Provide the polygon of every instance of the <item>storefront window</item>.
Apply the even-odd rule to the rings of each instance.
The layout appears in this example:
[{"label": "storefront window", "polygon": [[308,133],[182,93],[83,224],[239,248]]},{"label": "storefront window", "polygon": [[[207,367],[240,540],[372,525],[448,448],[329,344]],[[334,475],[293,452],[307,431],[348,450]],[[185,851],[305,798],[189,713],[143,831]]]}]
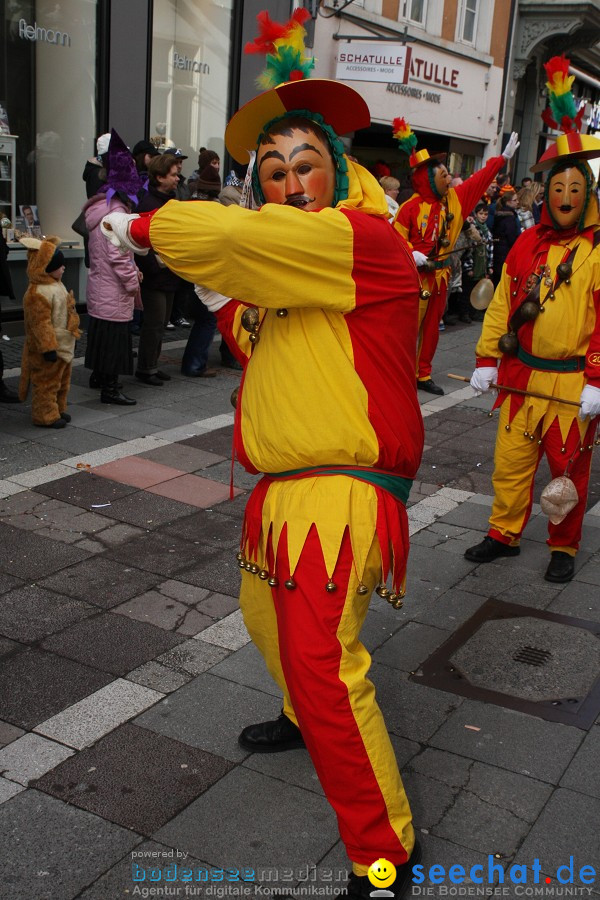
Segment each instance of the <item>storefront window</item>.
[{"label": "storefront window", "polygon": [[3,61],[0,67],[0,104],[5,108],[10,134],[16,135],[16,151],[13,175],[16,188],[16,212],[29,226],[32,214],[43,233],[59,235],[64,239],[75,238],[69,226],[80,211],[82,203],[82,161],[93,150],[96,133],[95,111],[96,89],[96,0],[6,0],[0,22],[0,44]]},{"label": "storefront window", "polygon": [[152,78],[150,126],[150,139],[161,147],[176,145],[190,157],[189,164],[184,164],[184,174],[190,174],[196,163],[199,148],[203,146],[214,150],[223,157],[223,136],[227,119],[228,78],[230,65],[230,31],[233,0],[155,0],[153,12]]}]

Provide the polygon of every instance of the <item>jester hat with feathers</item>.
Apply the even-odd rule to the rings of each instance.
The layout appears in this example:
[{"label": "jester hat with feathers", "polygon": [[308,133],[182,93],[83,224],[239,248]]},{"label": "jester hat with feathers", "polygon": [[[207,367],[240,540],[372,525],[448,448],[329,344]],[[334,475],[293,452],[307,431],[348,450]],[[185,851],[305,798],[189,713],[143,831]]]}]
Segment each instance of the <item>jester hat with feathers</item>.
[{"label": "jester hat with feathers", "polygon": [[[314,121],[324,133],[330,145],[336,168],[336,187],[335,202],[342,199],[348,185],[347,168],[343,145],[338,136],[370,125],[370,115],[366,102],[355,90],[340,82],[309,77],[314,65],[314,60],[306,56],[304,41],[306,33],[303,25],[310,15],[306,9],[298,8],[287,23],[274,23],[266,10],[258,14],[259,36],[245,46],[245,53],[261,53],[266,55],[266,67],[256,82],[264,91],[248,102],[232,117],[225,131],[225,144],[232,157],[240,163],[247,163],[266,132],[283,118],[300,117]],[[253,177],[253,186],[258,199],[263,200],[256,172]]]},{"label": "jester hat with feathers", "polygon": [[412,170],[411,179],[413,188],[416,192],[434,199],[439,200],[441,196],[435,185],[435,168],[445,161],[447,154],[442,152],[431,155],[427,149],[417,150],[417,138],[410,126],[404,118],[395,118],[392,124],[393,136],[398,142],[398,148],[409,157],[409,164]]}]

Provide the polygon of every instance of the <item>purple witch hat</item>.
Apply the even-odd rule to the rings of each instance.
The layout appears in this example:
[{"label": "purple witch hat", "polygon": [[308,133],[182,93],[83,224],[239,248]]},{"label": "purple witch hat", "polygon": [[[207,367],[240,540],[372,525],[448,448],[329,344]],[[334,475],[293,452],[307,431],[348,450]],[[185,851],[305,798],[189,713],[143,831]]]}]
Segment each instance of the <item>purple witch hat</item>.
[{"label": "purple witch hat", "polygon": [[100,192],[107,192],[107,204],[115,194],[124,194],[136,205],[138,201],[138,192],[145,186],[142,178],[137,171],[135,162],[128,148],[115,130],[111,128],[111,137],[108,150],[108,167],[106,183],[100,188]]}]

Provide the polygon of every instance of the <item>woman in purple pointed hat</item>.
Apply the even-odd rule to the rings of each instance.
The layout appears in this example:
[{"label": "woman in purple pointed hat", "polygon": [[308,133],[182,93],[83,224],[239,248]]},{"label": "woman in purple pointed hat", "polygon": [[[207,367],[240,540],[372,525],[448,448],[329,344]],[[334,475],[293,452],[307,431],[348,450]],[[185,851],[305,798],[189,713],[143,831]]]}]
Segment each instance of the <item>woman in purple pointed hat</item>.
[{"label": "woman in purple pointed hat", "polygon": [[138,192],[142,190],[143,184],[130,151],[113,128],[108,151],[108,169],[106,182],[84,206],[85,219],[89,234],[89,248],[90,268],[87,286],[87,305],[89,318],[85,364],[91,370],[90,387],[101,388],[100,402],[121,405],[135,405],[136,400],[122,394],[119,374],[132,374],[132,346],[129,326],[136,304],[141,308],[140,289],[140,274],[131,252],[123,254],[108,244],[101,235],[99,225],[105,214],[115,211],[130,212],[137,206]]}]

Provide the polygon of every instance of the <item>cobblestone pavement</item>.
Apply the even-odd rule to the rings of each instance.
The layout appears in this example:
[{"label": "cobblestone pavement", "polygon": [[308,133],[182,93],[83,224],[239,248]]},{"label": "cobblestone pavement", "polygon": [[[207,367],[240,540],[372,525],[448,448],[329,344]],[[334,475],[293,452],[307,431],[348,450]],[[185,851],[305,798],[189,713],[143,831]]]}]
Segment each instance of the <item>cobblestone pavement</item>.
[{"label": "cobblestone pavement", "polygon": [[[28,405],[0,405],[0,794],[1,898],[106,900],[135,896],[223,896],[270,896],[276,887],[282,897],[329,896],[348,866],[335,823],[306,752],[251,756],[239,748],[236,737],[243,725],[279,714],[280,698],[246,632],[236,603],[240,575],[235,558],[246,495],[255,480],[235,467],[236,499],[228,500],[233,417],[229,397],[240,375],[221,367],[215,379],[187,379],[178,374],[183,342],[170,340],[160,366],[173,376],[160,390],[126,379],[126,392],[139,401],[133,409],[105,406],[87,385],[88,371],[76,364],[70,398],[71,425],[59,432],[32,427]],[[444,866],[445,882],[436,886],[428,877],[412,896],[534,896],[563,896],[556,867],[574,865],[573,896],[600,895],[600,719],[582,728],[419,682],[424,662],[491,599],[600,624],[600,464],[595,456],[589,505],[575,580],[566,586],[548,584],[542,577],[547,559],[545,519],[536,505],[520,558],[477,567],[463,559],[463,551],[486,531],[495,424],[488,416],[490,397],[478,398],[442,373],[470,374],[477,325],[448,328],[441,338],[434,375],[448,392],[442,399],[420,394],[426,428],[426,451],[410,500],[412,543],[406,603],[399,612],[374,595],[362,637],[373,656],[372,675],[402,770],[424,853],[424,867]],[[527,887],[508,880],[512,865],[527,866]],[[452,885],[447,872],[453,864],[467,870],[464,883]],[[577,652],[565,639],[561,648],[565,668]],[[18,365],[18,338],[12,338],[11,353],[6,366]],[[523,665],[522,681],[543,675],[543,670]],[[16,387],[16,370],[7,368],[7,383]],[[531,867],[539,859],[538,888]]]}]

